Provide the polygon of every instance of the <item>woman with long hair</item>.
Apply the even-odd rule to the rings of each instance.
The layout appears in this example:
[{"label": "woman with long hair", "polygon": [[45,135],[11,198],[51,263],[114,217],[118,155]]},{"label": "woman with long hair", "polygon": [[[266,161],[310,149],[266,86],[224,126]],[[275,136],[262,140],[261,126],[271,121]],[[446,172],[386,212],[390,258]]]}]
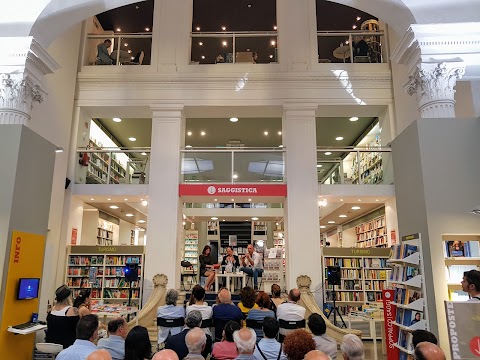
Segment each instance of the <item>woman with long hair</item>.
[{"label": "woman with long hair", "polygon": [[213,264],[213,260],[211,254],[211,247],[207,244],[203,249],[202,253],[199,257],[200,267],[200,275],[206,277],[207,277],[204,289],[208,291],[210,287],[215,281],[215,273]]},{"label": "woman with long hair", "polygon": [[[268,294],[264,291],[260,291],[257,297],[255,302],[258,308],[250,309],[247,316],[247,320],[249,319],[261,321],[266,317],[271,317],[275,318],[275,314],[270,308],[270,298]],[[256,333],[257,337],[257,343],[262,339],[264,335],[262,329],[254,329]]]},{"label": "woman with long hair", "polygon": [[73,306],[78,309],[80,317],[82,317],[91,313],[91,308],[90,310],[91,302],[91,289],[84,289],[80,290],[79,295],[74,299]]},{"label": "woman with long hair", "polygon": [[147,360],[151,359],[152,354],[150,341],[148,331],[145,327],[141,326],[134,326],[129,332],[125,340],[125,355],[124,360]]}]

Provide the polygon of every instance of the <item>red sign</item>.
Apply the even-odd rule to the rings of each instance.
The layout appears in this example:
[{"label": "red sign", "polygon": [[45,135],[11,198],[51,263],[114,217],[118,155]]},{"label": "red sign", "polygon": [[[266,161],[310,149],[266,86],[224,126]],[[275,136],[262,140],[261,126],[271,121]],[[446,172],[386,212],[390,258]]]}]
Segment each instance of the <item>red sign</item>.
[{"label": "red sign", "polygon": [[236,184],[200,184],[196,185],[184,184],[179,184],[179,196],[209,196],[213,197],[226,196],[243,196],[247,197],[262,196],[278,196],[285,197],[287,194],[287,189],[285,184],[244,184],[240,185]]},{"label": "red sign", "polygon": [[391,230],[391,245],[395,245],[396,243],[396,232],[395,230]]},{"label": "red sign", "polygon": [[480,357],[480,337],[478,336],[471,338],[471,340],[469,346],[471,351],[475,356]]},{"label": "red sign", "polygon": [[77,228],[72,228],[71,245],[76,245],[77,243],[77,236],[78,232]]},{"label": "red sign", "polygon": [[387,360],[399,360],[399,349],[393,345],[398,342],[398,330],[392,323],[396,318],[396,306],[390,303],[394,302],[394,290],[389,290],[383,289],[382,293],[384,312],[384,318],[385,332],[387,343],[386,345],[387,349]]}]

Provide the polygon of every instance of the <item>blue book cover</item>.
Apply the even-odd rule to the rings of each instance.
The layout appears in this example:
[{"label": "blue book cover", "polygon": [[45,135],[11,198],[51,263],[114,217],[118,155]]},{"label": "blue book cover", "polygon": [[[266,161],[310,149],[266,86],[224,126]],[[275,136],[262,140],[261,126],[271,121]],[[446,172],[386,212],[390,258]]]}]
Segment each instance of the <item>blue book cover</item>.
[{"label": "blue book cover", "polygon": [[405,258],[411,255],[416,252],[417,252],[418,247],[416,245],[412,245],[406,244],[405,246],[404,244],[403,258]]},{"label": "blue book cover", "polygon": [[408,309],[405,309],[404,312],[402,324],[407,327],[411,325],[413,313],[412,310]]},{"label": "blue book cover", "polygon": [[396,318],[395,322],[399,324],[402,324],[403,315],[404,311],[405,310],[401,308],[397,308]]}]

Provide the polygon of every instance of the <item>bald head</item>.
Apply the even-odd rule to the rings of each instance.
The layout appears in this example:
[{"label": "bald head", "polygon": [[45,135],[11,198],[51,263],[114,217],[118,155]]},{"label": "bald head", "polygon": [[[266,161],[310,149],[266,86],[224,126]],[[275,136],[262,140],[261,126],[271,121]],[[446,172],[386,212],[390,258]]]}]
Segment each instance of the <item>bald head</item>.
[{"label": "bald head", "polygon": [[420,342],[415,348],[415,353],[416,359],[421,360],[445,360],[446,358],[444,353],[442,349],[436,345],[432,343],[428,342]]},{"label": "bald head", "polygon": [[234,341],[236,345],[239,354],[253,354],[254,352],[256,341],[256,334],[254,330],[250,328],[243,328],[234,332]]},{"label": "bald head", "polygon": [[112,358],[110,354],[107,350],[101,349],[103,350],[96,350],[93,352],[88,356],[87,356],[86,360],[112,360]]},{"label": "bald head", "polygon": [[305,355],[304,360],[331,360],[331,359],[328,355],[321,351],[317,350],[311,350]]},{"label": "bald head", "polygon": [[298,302],[300,299],[300,291],[296,288],[292,289],[291,289],[289,293],[289,298],[291,301]]},{"label": "bald head", "polygon": [[168,349],[164,349],[155,354],[155,356],[151,359],[154,360],[179,360],[179,358],[175,351]]},{"label": "bald head", "polygon": [[223,289],[219,292],[218,296],[220,303],[224,304],[228,304],[231,303],[231,295],[229,290],[227,289]]},{"label": "bald head", "polygon": [[190,354],[200,354],[204,348],[206,343],[206,337],[205,333],[201,328],[197,327],[196,327],[188,331],[188,332],[185,338],[185,343],[188,349]]}]

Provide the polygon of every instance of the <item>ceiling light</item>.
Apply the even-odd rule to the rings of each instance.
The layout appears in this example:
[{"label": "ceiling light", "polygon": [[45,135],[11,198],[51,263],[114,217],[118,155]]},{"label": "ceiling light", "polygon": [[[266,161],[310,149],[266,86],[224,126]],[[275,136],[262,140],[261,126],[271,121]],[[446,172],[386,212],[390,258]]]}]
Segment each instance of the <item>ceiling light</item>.
[{"label": "ceiling light", "polygon": [[274,28],[272,29],[277,30],[277,26],[276,25],[272,27]]},{"label": "ceiling light", "polygon": [[133,142],[137,140],[135,137],[130,137],[128,138],[130,142],[131,140]]},{"label": "ceiling light", "polygon": [[238,174],[233,174],[232,178],[233,176],[233,179],[238,179]]},{"label": "ceiling light", "polygon": [[130,49],[126,52],[131,53],[132,53],[132,49],[131,51]]},{"label": "ceiling light", "polygon": [[192,146],[190,145],[186,145],[185,148],[192,148]]},{"label": "ceiling light", "polygon": [[230,117],[230,122],[238,122],[238,118],[234,117],[232,117],[231,119]]},{"label": "ceiling light", "polygon": [[199,42],[199,44],[198,42],[199,46],[203,46],[203,42]]},{"label": "ceiling light", "polygon": [[347,218],[347,215],[343,214],[339,215],[339,218]]},{"label": "ceiling light", "polygon": [[353,24],[352,29],[356,29],[357,27],[358,26],[354,25]]},{"label": "ceiling light", "polygon": [[189,130],[187,133],[188,136],[191,136],[192,134],[191,130],[190,132]]},{"label": "ceiling light", "polygon": [[324,225],[320,225],[320,229],[324,229],[327,227]]},{"label": "ceiling light", "polygon": [[109,201],[111,201],[111,198],[106,199]]},{"label": "ceiling light", "polygon": [[142,152],[141,155],[146,156],[148,154],[146,152]]},{"label": "ceiling light", "polygon": [[264,135],[267,136],[269,134],[268,131],[264,131]]},{"label": "ceiling light", "polygon": [[278,135],[282,135],[282,131],[278,131],[277,133]]},{"label": "ceiling light", "polygon": [[377,202],[380,200],[378,199],[374,200]]},{"label": "ceiling light", "polygon": [[250,8],[253,6],[250,4],[248,4],[247,7]]},{"label": "ceiling light", "polygon": [[358,202],[361,202],[363,200],[359,199],[358,198]]},{"label": "ceiling light", "polygon": [[121,31],[121,28],[117,28],[116,31],[119,32]]},{"label": "ceiling light", "polygon": [[345,44],[349,44],[349,43],[348,39],[346,42],[345,40]]},{"label": "ceiling light", "polygon": [[205,59],[205,56],[203,55],[202,54],[201,59]]},{"label": "ceiling light", "polygon": [[353,122],[357,121],[360,119],[358,117],[354,116],[355,117],[350,117],[350,119],[349,120]]},{"label": "ceiling light", "polygon": [[140,203],[144,206],[147,206],[148,205],[148,201],[146,200],[144,200]]},{"label": "ceiling light", "polygon": [[200,136],[205,136],[206,134],[205,130],[204,132],[203,130],[200,134],[202,135]]},{"label": "ceiling light", "polygon": [[64,151],[63,147],[57,147],[55,150],[56,153],[63,153]]},{"label": "ceiling light", "polygon": [[317,168],[320,168],[324,165],[321,164],[317,164]]},{"label": "ceiling light", "polygon": [[128,45],[128,43],[124,43],[124,46],[127,47]]},{"label": "ceiling light", "polygon": [[351,209],[354,210],[358,210],[362,208],[359,206],[352,206]]},{"label": "ceiling light", "polygon": [[357,21],[361,20],[361,18],[362,17],[358,16],[356,18]]},{"label": "ceiling light", "polygon": [[149,32],[150,30],[151,29],[147,27],[146,26],[145,31]]},{"label": "ceiling light", "polygon": [[133,217],[134,215],[135,214],[128,213],[124,216],[129,217]]},{"label": "ceiling light", "polygon": [[126,199],[125,197],[124,201],[128,201],[127,197]]},{"label": "ceiling light", "polygon": [[332,153],[328,151],[329,152],[325,152],[325,156],[326,154],[327,156],[332,154]]},{"label": "ceiling light", "polygon": [[122,119],[117,117],[115,117],[112,119],[113,121],[118,123],[122,121]]},{"label": "ceiling light", "polygon": [[273,55],[272,54],[268,56],[270,57],[268,58],[273,59]]},{"label": "ceiling light", "polygon": [[319,207],[323,207],[327,206],[327,200],[325,199],[318,201],[318,205]]},{"label": "ceiling light", "polygon": [[335,224],[335,221],[331,220],[333,221],[328,221],[328,224]]},{"label": "ceiling light", "polygon": [[246,52],[247,51],[251,51],[250,48],[247,48]]},{"label": "ceiling light", "polygon": [[200,27],[196,27],[196,31],[200,31],[202,29]]},{"label": "ceiling light", "polygon": [[214,199],[215,203],[217,200],[218,199]]},{"label": "ceiling light", "polygon": [[254,221],[256,221],[260,218],[257,217],[253,217],[251,219]]},{"label": "ceiling light", "polygon": [[227,41],[223,41],[222,44],[225,48],[227,45]]},{"label": "ceiling light", "polygon": [[146,222],[145,220],[138,220],[138,223],[142,223],[142,224]]},{"label": "ceiling light", "polygon": [[222,30],[225,31],[226,31],[226,27],[224,26],[222,26]]},{"label": "ceiling light", "polygon": [[278,146],[281,148],[283,148],[283,144],[282,144]]},{"label": "ceiling light", "polygon": [[249,202],[253,201],[251,200],[253,199],[248,199]]},{"label": "ceiling light", "polygon": [[115,205],[110,206],[111,209],[118,209],[119,207]]},{"label": "ceiling light", "polygon": [[335,138],[335,140],[340,141],[344,139],[342,136],[339,136]]},{"label": "ceiling light", "polygon": [[89,200],[93,201],[96,199],[92,198]]},{"label": "ceiling light", "polygon": [[343,200],[345,199],[340,199],[341,202],[345,201]]},{"label": "ceiling light", "polygon": [[234,202],[234,199],[231,199],[232,202]]},{"label": "ceiling light", "polygon": [[182,223],[184,227],[186,224],[186,222],[184,221]]},{"label": "ceiling light", "polygon": [[221,220],[224,222],[225,220],[226,219]]},{"label": "ceiling light", "polygon": [[131,59],[132,60],[134,60],[136,58],[132,56]]},{"label": "ceiling light", "polygon": [[211,220],[218,220],[218,217],[211,217]]}]

